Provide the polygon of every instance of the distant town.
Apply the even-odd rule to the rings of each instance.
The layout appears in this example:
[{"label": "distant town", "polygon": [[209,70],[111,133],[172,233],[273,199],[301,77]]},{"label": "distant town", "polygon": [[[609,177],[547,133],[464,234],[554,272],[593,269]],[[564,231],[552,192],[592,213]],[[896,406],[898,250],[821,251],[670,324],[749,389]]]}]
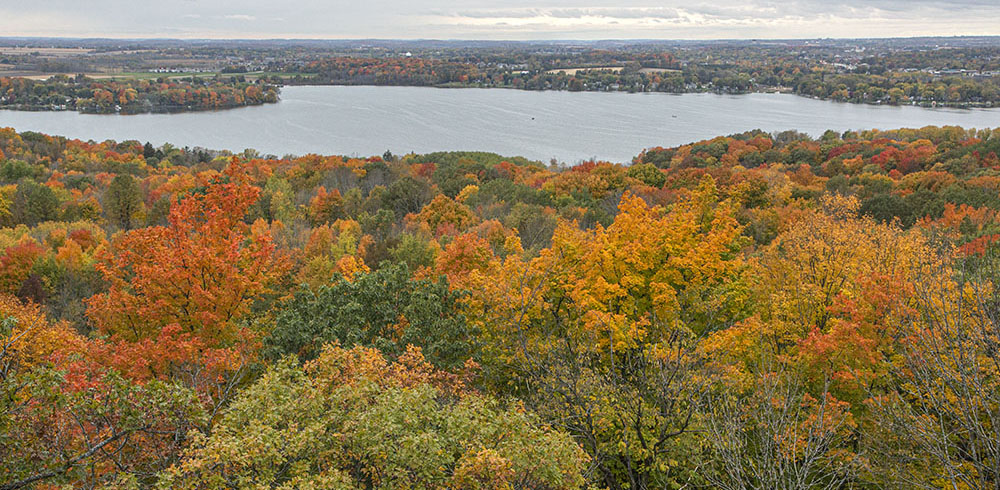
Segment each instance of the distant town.
[{"label": "distant town", "polygon": [[[338,40],[143,40],[0,38],[0,77],[11,79],[46,80],[55,75],[113,81],[144,80],[185,85],[186,90],[198,90],[212,83],[216,91],[242,84],[283,85],[380,85],[497,88],[541,90],[649,92],[687,93],[708,92],[735,94],[758,92],[785,92],[818,99],[873,104],[972,107],[993,107],[1000,103],[1000,37],[951,37],[945,38],[696,41],[577,41],[555,42]],[[50,101],[6,95],[0,106],[37,109],[53,105]],[[216,102],[171,105],[183,108],[217,108]],[[226,106],[243,105],[229,100]],[[56,106],[68,105],[55,99]],[[63,89],[51,93],[66,95]]]}]

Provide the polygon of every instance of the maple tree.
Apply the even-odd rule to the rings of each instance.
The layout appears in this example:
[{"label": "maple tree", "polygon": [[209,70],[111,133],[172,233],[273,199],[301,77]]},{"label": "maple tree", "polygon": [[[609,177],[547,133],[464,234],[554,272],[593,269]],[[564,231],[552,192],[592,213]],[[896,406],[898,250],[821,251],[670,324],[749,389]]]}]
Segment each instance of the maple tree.
[{"label": "maple tree", "polygon": [[446,196],[439,194],[429,203],[413,218],[428,226],[430,230],[436,234],[442,234],[450,231],[455,232],[464,231],[476,223],[476,217],[470,209],[459,201],[451,199]]},{"label": "maple tree", "polygon": [[858,201],[853,199],[832,197],[825,201],[826,210],[808,212],[804,218],[776,239],[765,251],[758,270],[756,289],[766,307],[740,324],[718,333],[705,343],[710,355],[739,360],[749,367],[770,356],[776,356],[807,371],[815,388],[831,382],[830,392],[839,398],[859,402],[865,398],[864,387],[887,372],[888,367],[882,360],[896,348],[890,327],[898,320],[897,314],[906,303],[919,258],[931,255],[931,249],[920,235],[905,232],[892,225],[879,224],[870,219],[857,217]]},{"label": "maple tree", "polygon": [[316,195],[309,201],[309,216],[314,226],[331,222],[342,217],[344,202],[340,192],[336,188],[328,193],[325,187],[321,186],[317,189]]},{"label": "maple tree", "polygon": [[247,210],[261,191],[250,183],[238,164],[234,162],[226,171],[180,199],[170,210],[168,226],[143,228],[125,233],[114,240],[98,267],[110,285],[108,291],[90,299],[88,314],[101,331],[133,341],[154,337],[166,326],[177,323],[183,331],[192,333],[214,346],[225,345],[237,339],[240,317],[247,313],[251,303],[265,293],[270,283],[282,274],[284,264],[267,234],[258,227],[242,222]]},{"label": "maple tree", "polygon": [[253,302],[263,298],[271,284],[284,274],[287,262],[276,250],[266,227],[259,221],[251,226],[242,219],[258,195],[260,189],[251,184],[243,167],[235,161],[221,174],[210,177],[171,207],[168,225],[132,230],[116,236],[96,267],[108,283],[108,291],[89,298],[87,314],[100,332],[110,337],[106,344],[94,350],[101,362],[138,381],[176,381],[197,392],[209,413],[217,413],[233,394],[233,388],[242,381],[259,348],[258,334],[242,323]]}]

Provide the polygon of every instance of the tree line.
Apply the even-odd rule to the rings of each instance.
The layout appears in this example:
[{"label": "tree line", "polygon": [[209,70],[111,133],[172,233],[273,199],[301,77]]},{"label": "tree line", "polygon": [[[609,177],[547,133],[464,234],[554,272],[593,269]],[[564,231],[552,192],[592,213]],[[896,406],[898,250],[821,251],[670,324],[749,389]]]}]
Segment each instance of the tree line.
[{"label": "tree line", "polygon": [[518,53],[504,57],[475,54],[420,58],[401,55],[380,57],[340,56],[290,66],[285,69],[297,75],[288,77],[273,75],[271,81],[299,84],[438,86],[445,87],[512,88],[529,90],[610,91],[687,93],[712,92],[739,94],[780,90],[800,95],[844,102],[899,105],[903,104],[965,106],[992,106],[1000,102],[1000,69],[990,62],[996,50],[949,50],[926,56],[888,54],[848,60],[805,52],[793,56],[780,51],[764,49],[713,47],[686,52],[621,52],[597,50],[569,58],[552,56],[542,57]]},{"label": "tree line", "polygon": [[150,80],[140,79],[93,79],[83,76],[69,77],[62,74],[43,80],[14,77],[0,77],[0,108],[23,110],[74,110],[86,113],[136,113],[223,109],[277,102],[279,90],[275,85],[251,83],[235,80],[189,78],[184,80],[163,78]]}]

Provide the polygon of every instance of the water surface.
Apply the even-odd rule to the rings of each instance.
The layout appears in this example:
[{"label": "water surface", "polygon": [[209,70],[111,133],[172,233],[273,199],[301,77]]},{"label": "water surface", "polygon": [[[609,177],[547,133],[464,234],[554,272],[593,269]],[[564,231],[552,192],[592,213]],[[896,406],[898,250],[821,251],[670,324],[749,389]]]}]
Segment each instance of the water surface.
[{"label": "water surface", "polygon": [[539,92],[498,89],[444,89],[409,87],[367,87],[308,86],[283,88],[281,103],[213,112],[128,115],[88,115],[71,112],[23,112],[0,110],[0,125],[83,139],[135,140],[238,151],[249,148],[276,155],[312,153],[358,155],[382,154],[387,149],[397,154],[446,150],[483,150],[547,161],[552,158],[571,163],[588,158],[627,162],[644,148],[654,146],[672,146],[758,128],[768,131],[795,129],[817,136],[827,129],[837,130],[955,125],[978,128],[1000,127],[1000,109],[934,109],[863,105],[823,101],[784,94],[755,94],[735,96],[703,94]]}]

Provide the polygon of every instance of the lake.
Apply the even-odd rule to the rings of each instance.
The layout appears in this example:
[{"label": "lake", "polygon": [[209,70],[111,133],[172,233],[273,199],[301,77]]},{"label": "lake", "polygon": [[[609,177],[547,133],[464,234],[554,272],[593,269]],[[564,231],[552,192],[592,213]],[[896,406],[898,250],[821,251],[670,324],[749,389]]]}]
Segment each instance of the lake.
[{"label": "lake", "polygon": [[756,94],[733,96],[712,94],[612,93],[389,87],[296,86],[283,88],[281,103],[213,112],[128,115],[86,115],[73,112],[24,112],[0,110],[0,125],[83,139],[135,140],[238,151],[249,148],[276,155],[313,153],[369,156],[389,150],[397,154],[446,150],[480,150],[547,161],[553,158],[570,164],[589,157],[626,163],[643,149],[652,146],[671,146],[758,128],[768,131],[795,129],[817,136],[829,129],[837,130],[955,125],[978,128],[1000,127],[1000,109],[938,109],[861,105],[816,100],[785,94]]}]

